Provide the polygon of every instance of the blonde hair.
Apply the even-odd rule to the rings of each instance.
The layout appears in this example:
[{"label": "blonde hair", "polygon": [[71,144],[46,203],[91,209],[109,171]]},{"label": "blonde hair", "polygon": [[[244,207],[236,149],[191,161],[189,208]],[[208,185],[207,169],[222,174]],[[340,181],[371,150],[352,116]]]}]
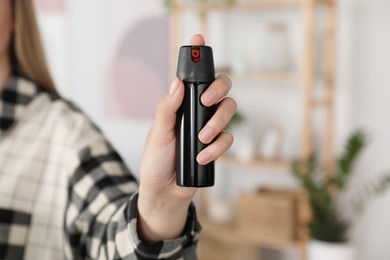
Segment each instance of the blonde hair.
[{"label": "blonde hair", "polygon": [[36,83],[44,87],[51,92],[55,92],[56,90],[52,78],[48,69],[40,36],[33,4],[31,0],[11,0],[14,4],[14,23],[15,25],[11,49],[15,65],[20,69],[23,74]]}]

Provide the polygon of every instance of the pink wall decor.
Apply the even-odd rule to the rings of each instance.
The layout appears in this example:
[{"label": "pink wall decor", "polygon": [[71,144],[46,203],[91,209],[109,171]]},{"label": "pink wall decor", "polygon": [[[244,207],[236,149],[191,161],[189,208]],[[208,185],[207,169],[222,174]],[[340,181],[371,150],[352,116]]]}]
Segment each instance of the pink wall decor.
[{"label": "pink wall decor", "polygon": [[168,22],[166,16],[157,16],[144,19],[132,26],[124,33],[116,53],[108,67],[106,80],[103,92],[103,105],[105,115],[109,117],[130,118],[150,118],[154,117],[156,105],[160,97],[167,91],[168,85]]},{"label": "pink wall decor", "polygon": [[41,11],[52,12],[60,12],[65,10],[66,0],[34,0],[35,5],[37,9]]}]

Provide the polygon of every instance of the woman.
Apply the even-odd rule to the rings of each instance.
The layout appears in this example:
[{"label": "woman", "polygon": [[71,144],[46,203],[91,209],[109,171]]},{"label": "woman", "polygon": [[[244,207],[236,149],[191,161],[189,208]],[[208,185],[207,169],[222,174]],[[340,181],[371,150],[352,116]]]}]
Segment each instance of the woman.
[{"label": "woman", "polygon": [[[176,112],[183,100],[184,86],[180,80],[173,82],[169,91],[160,101],[157,107],[155,119],[147,138],[142,160],[139,186],[121,159],[103,135],[83,113],[70,103],[62,99],[57,93],[46,66],[37,28],[31,0],[0,0],[0,259],[62,259],[64,255],[68,259],[130,259],[161,258],[176,259],[182,257],[186,259],[196,259],[195,248],[200,227],[191,201],[197,189],[178,187],[175,183],[175,137],[174,128]],[[198,163],[205,164],[220,157],[232,144],[233,139],[231,134],[223,131],[237,108],[234,99],[225,97],[231,88],[231,81],[225,76],[219,76],[200,100],[206,107],[218,103],[217,112],[200,133],[198,138],[204,143],[214,142],[198,154]],[[203,38],[197,34],[191,40],[191,44],[204,44]]]}]

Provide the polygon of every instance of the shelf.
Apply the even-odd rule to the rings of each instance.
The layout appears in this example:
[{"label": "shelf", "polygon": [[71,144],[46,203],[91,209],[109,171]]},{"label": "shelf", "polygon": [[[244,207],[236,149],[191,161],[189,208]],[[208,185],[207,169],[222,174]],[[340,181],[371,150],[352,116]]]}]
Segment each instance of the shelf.
[{"label": "shelf", "polygon": [[317,0],[317,3],[320,4],[327,5],[331,5],[336,3],[335,0]]},{"label": "shelf", "polygon": [[256,167],[261,168],[267,168],[275,170],[288,171],[290,170],[290,165],[292,164],[288,161],[280,160],[265,160],[260,158],[256,158],[249,161],[243,161],[239,159],[229,155],[225,155],[216,162],[222,165],[226,165],[239,167],[254,168]]},{"label": "shelf", "polygon": [[[239,4],[234,3],[230,4],[222,4],[224,3],[216,4],[195,4],[191,3],[185,4],[175,3],[172,7],[184,10],[197,11],[207,12],[218,11],[233,11],[252,12],[260,10],[296,9],[301,7],[304,3],[304,0],[258,0],[257,2],[253,1],[253,3]],[[315,0],[315,4],[323,4],[325,5],[334,3],[334,0]]]},{"label": "shelf", "polygon": [[262,81],[285,82],[297,82],[299,78],[299,73],[294,71],[264,71],[260,72],[256,72],[234,73],[226,73],[227,75],[233,79],[240,81],[250,82],[257,81],[255,82]]},{"label": "shelf", "polygon": [[258,247],[260,246],[275,249],[296,248],[302,246],[302,242],[300,242],[289,240],[282,240],[264,236],[262,238],[259,234],[244,232],[240,232],[231,225],[220,225],[213,223],[204,216],[200,216],[199,219],[202,227],[202,231],[200,237],[212,239],[227,243],[231,243],[244,245]]},{"label": "shelf", "polygon": [[302,1],[260,1],[255,3],[241,4],[202,4],[198,5],[194,4],[176,4],[175,7],[188,10],[195,11],[208,11],[206,12],[213,11],[242,11],[246,12],[251,11],[255,11],[261,9],[267,10],[272,9],[290,9],[299,7]]},{"label": "shelf", "polygon": [[[302,57],[301,66],[294,71],[275,72],[253,71],[241,74],[227,73],[233,80],[245,82],[262,81],[289,82],[293,80],[300,86],[301,96],[299,101],[302,105],[302,136],[300,156],[308,156],[312,150],[315,135],[313,117],[317,107],[322,107],[325,111],[325,134],[321,141],[324,145],[323,153],[325,158],[334,158],[333,139],[334,120],[333,111],[335,60],[337,52],[335,50],[336,45],[335,38],[337,19],[337,9],[336,0],[251,0],[241,4],[239,0],[233,1],[238,3],[229,5],[225,3],[214,4],[218,1],[203,1],[173,0],[171,8],[171,55],[175,57],[179,48],[178,44],[182,39],[182,34],[185,23],[185,11],[190,11],[198,15],[199,32],[207,37],[212,31],[209,25],[213,12],[223,14],[236,13],[262,15],[266,12],[302,12],[302,30],[303,52],[298,55]],[[299,241],[292,239],[278,239],[264,236],[260,237],[258,233],[250,232],[244,233],[233,225],[220,226],[212,222],[203,214],[199,214],[199,219],[203,229],[200,235],[203,241],[212,240],[219,241],[228,246],[236,244],[252,247],[268,247],[276,249],[299,248],[299,259],[308,260],[307,247],[309,236],[308,226],[304,225],[298,235]],[[325,88],[325,99],[315,99],[315,92],[316,66],[314,57],[317,46],[316,37],[317,7],[325,8],[327,13],[324,17],[320,16],[322,21],[326,24],[324,34],[324,47],[321,52],[325,58],[324,63],[326,83]],[[217,166],[241,169],[233,172],[240,173],[242,168],[253,168],[267,171],[279,174],[289,173],[291,162],[284,160],[263,160],[259,158],[248,161],[243,161],[231,156],[224,156],[216,162]],[[208,189],[201,189],[199,201],[198,213],[207,213]],[[176,68],[175,60],[171,61],[171,74],[174,75]],[[190,4],[189,2],[200,2],[204,4]],[[233,68],[227,68],[225,72],[231,72]],[[244,23],[240,28],[246,28]],[[209,246],[213,248],[213,242]]]}]

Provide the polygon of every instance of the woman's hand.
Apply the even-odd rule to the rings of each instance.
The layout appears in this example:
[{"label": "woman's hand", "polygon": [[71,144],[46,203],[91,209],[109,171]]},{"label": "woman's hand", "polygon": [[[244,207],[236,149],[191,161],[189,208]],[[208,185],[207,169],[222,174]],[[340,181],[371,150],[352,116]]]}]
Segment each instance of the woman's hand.
[{"label": "woman's hand", "polygon": [[[138,204],[139,218],[138,231],[142,240],[150,242],[176,238],[180,236],[185,224],[189,205],[197,190],[196,188],[184,188],[176,185],[175,165],[175,154],[176,144],[175,133],[176,113],[182,102],[184,95],[184,86],[182,81],[175,79],[168,92],[160,101],[157,108],[156,116],[147,138],[142,159]],[[217,110],[215,114],[200,132],[199,137],[200,141],[207,144],[214,140],[210,145],[199,153],[197,157],[198,164],[206,164],[215,160],[227,151],[233,142],[233,137],[230,133],[223,131],[235,112],[237,106],[235,100],[226,96],[233,85],[227,76],[219,75],[202,96],[200,101],[206,106],[217,104]],[[202,35],[194,35],[190,41],[190,45],[205,45]]]}]

